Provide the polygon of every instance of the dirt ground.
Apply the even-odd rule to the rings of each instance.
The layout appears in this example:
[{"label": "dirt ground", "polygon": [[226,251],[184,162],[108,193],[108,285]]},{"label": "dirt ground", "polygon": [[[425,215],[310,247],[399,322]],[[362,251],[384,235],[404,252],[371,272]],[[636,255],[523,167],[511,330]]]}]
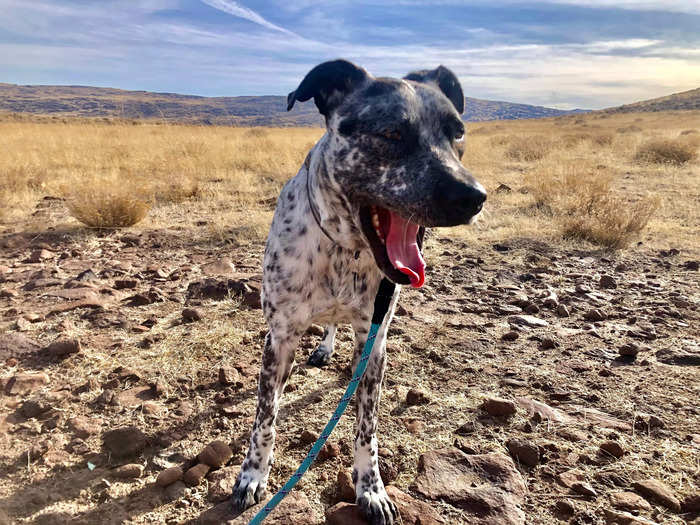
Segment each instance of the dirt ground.
[{"label": "dirt ground", "polygon": [[[382,400],[379,433],[380,445],[394,453],[387,460],[401,489],[411,489],[420,453],[459,441],[460,448],[506,452],[506,441],[517,436],[539,446],[543,455],[534,467],[519,466],[530,490],[524,508],[528,523],[554,523],[558,518],[577,523],[601,523],[612,493],[629,490],[636,479],[656,478],[670,486],[680,501],[699,493],[698,454],[700,446],[698,284],[697,260],[681,252],[636,249],[617,254],[563,247],[525,239],[477,248],[442,232],[432,235],[425,250],[430,264],[426,287],[418,291],[405,289],[389,338],[389,366]],[[248,306],[235,294],[220,300],[191,298],[187,286],[206,277],[255,282],[263,247],[259,242],[236,248],[199,244],[193,232],[160,230],[98,234],[70,231],[36,235],[10,234],[2,239],[0,312],[7,329],[2,336],[4,394],[1,398],[0,507],[18,523],[179,523],[191,520],[212,506],[206,482],[183,491],[172,500],[153,480],[163,468],[190,460],[214,438],[233,443],[232,466],[240,462],[254,411],[257,367],[265,328],[260,309]],[[277,460],[271,475],[271,488],[278,488],[293,471],[309,447],[299,443],[303,430],[319,433],[346,386],[352,331],[342,327],[332,365],[320,371],[302,364],[319,337],[305,335],[280,415]],[[299,485],[319,513],[336,501],[336,472],[351,463],[351,417],[345,417],[331,439],[341,448],[341,456],[316,464]],[[513,418],[491,417],[479,408],[484,397],[541,400],[567,419],[531,417],[524,403]],[[103,446],[103,432],[133,424],[146,434],[145,450],[128,460],[115,459]],[[590,499],[577,495],[558,480],[559,473],[579,469],[598,495]],[[641,514],[659,523],[691,523],[694,515],[671,512],[659,504]],[[60,337],[78,338],[81,350],[63,357],[44,347]],[[144,473],[134,479],[116,479],[114,468],[125,463],[142,464]],[[455,507],[432,503],[448,523],[467,523]],[[624,454],[618,459],[599,451],[600,444],[612,440],[620,444]],[[514,320],[522,311],[548,323],[531,329]],[[410,406],[405,400],[410,388],[426,393],[429,403]],[[219,382],[220,367],[238,370],[236,383],[225,386]],[[574,502],[574,517],[560,515],[554,505],[564,498]],[[203,316],[201,321],[182,322],[184,306],[195,306]],[[617,355],[626,343],[638,346],[636,359]],[[649,415],[657,416],[661,423],[649,425]]]}]

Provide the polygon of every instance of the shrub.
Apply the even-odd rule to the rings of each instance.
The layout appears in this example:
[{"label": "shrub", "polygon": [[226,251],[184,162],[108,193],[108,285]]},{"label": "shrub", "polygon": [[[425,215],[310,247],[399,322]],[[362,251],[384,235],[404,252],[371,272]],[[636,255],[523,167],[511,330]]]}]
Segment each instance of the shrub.
[{"label": "shrub", "polygon": [[617,128],[617,132],[622,134],[629,133],[637,133],[642,131],[643,130],[639,126],[633,125]]},{"label": "shrub", "polygon": [[640,163],[663,164],[667,164],[677,166],[681,166],[695,159],[697,155],[696,151],[697,147],[689,141],[662,139],[657,139],[645,143],[640,146],[634,156],[634,160]]},{"label": "shrub", "polygon": [[680,136],[684,136],[693,135],[699,134],[698,130],[692,129],[688,129],[683,131],[680,133]]},{"label": "shrub", "polygon": [[143,200],[132,195],[126,190],[104,187],[97,190],[77,192],[66,197],[66,205],[71,215],[80,222],[91,228],[105,229],[110,228],[119,228],[131,226],[141,221],[147,214],[150,208],[150,204]]},{"label": "shrub", "polygon": [[535,135],[530,137],[516,137],[510,140],[510,143],[505,155],[511,160],[529,162],[540,160],[550,153],[553,146],[552,141],[547,137]]}]

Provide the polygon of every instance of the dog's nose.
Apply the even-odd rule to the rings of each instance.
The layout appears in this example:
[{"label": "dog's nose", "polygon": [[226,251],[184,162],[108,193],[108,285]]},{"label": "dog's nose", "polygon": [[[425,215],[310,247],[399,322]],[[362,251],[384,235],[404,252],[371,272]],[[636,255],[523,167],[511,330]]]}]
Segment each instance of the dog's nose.
[{"label": "dog's nose", "polygon": [[465,182],[455,178],[450,177],[442,179],[436,186],[435,191],[435,200],[442,209],[443,214],[448,217],[448,221],[453,225],[466,223],[473,217],[480,212],[487,197],[487,193],[481,184],[475,180],[472,182]]}]

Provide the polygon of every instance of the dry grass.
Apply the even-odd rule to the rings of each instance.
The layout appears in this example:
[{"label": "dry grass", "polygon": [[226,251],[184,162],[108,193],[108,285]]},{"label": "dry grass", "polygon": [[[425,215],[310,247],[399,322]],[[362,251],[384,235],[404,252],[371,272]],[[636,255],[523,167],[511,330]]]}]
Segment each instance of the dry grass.
[{"label": "dry grass", "polygon": [[[242,128],[90,122],[67,119],[63,122],[0,122],[0,147],[5,154],[0,160],[0,225],[4,230],[53,226],[72,220],[67,212],[39,225],[31,218],[40,199],[46,195],[65,198],[76,216],[93,225],[132,224],[148,205],[151,209],[137,228],[190,228],[203,225],[196,233],[216,243],[257,243],[264,238],[279,190],[285,181],[296,173],[309,149],[324,131],[313,128]],[[464,163],[490,191],[486,212],[476,227],[451,231],[479,242],[491,242],[522,236],[579,243],[590,242],[609,247],[621,247],[637,238],[666,248],[671,243],[697,249],[696,231],[700,224],[698,209],[697,162],[638,163],[634,155],[644,144],[670,141],[686,153],[697,147],[698,112],[577,116],[566,118],[470,124]],[[492,192],[501,182],[514,189],[510,192]]]},{"label": "dry grass", "polygon": [[656,139],[643,144],[638,148],[634,158],[638,162],[642,163],[663,164],[669,164],[677,166],[681,166],[694,160],[697,156],[697,145],[691,141],[676,139]]}]

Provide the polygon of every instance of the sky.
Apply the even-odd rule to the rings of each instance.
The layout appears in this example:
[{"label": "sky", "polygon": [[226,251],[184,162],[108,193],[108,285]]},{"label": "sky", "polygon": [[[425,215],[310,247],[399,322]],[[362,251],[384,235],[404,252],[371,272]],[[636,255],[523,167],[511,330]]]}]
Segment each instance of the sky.
[{"label": "sky", "polygon": [[458,75],[467,96],[555,107],[597,109],[652,98],[700,87],[700,0],[436,0],[363,1],[309,0],[0,0],[0,83],[84,85],[211,96],[284,95],[295,88],[310,68],[325,60],[343,57],[364,67],[375,76],[402,76],[413,70],[446,65]]}]

